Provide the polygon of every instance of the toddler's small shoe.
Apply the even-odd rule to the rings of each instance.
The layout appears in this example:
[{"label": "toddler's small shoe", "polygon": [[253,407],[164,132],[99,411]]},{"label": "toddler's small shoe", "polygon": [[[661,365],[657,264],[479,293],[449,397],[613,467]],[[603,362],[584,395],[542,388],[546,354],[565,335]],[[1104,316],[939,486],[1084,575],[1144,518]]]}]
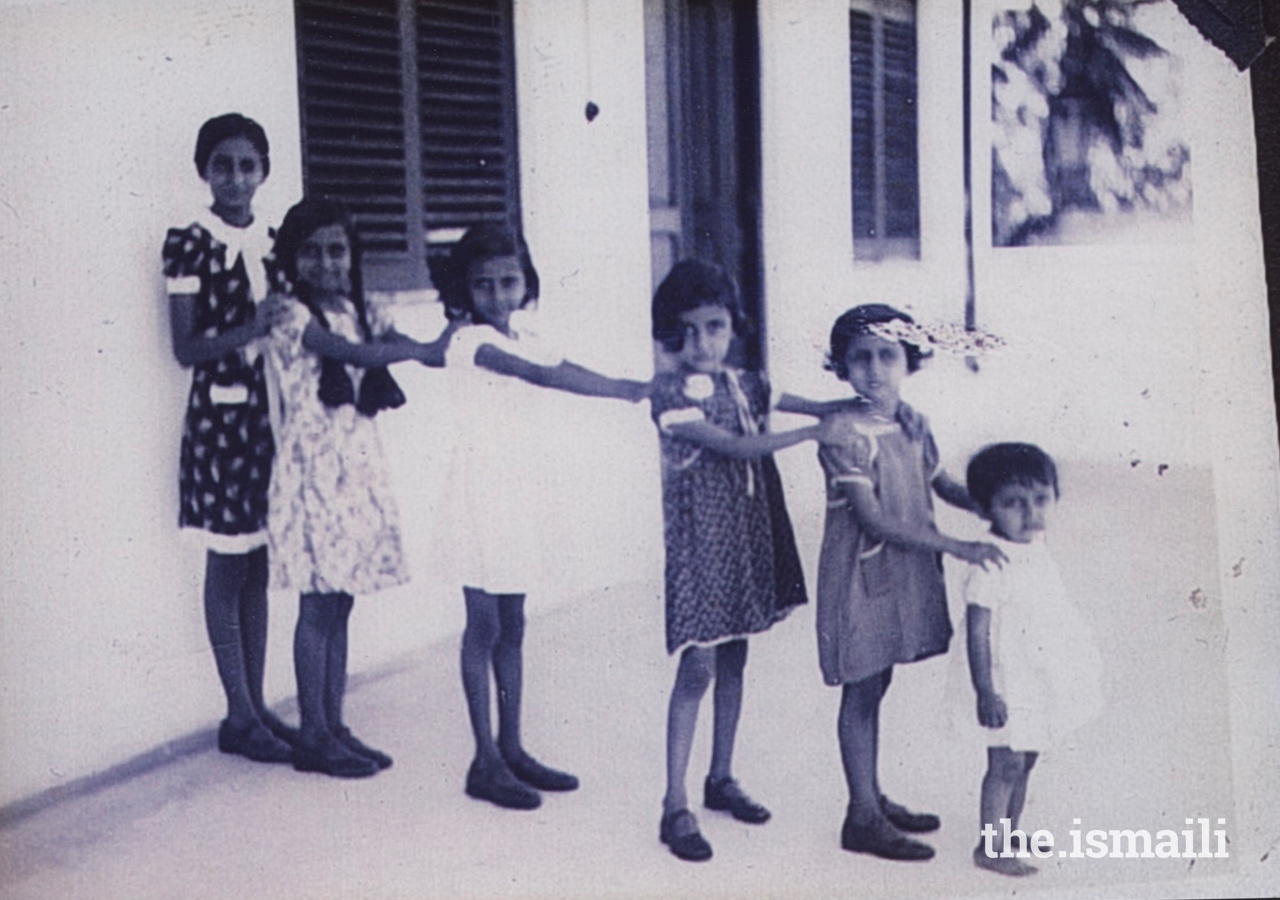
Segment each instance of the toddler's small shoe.
[{"label": "toddler's small shoe", "polygon": [[541,797],[537,791],[519,779],[501,762],[483,770],[473,761],[467,775],[465,791],[469,797],[488,801],[504,808],[520,810],[533,810],[541,805]]},{"label": "toddler's small shoe", "polygon": [[517,756],[503,757],[511,772],[521,781],[533,788],[545,791],[573,791],[579,787],[579,781],[574,775],[553,769],[537,761],[526,752],[521,751]]},{"label": "toddler's small shoe", "polygon": [[294,752],[294,768],[301,772],[317,772],[340,778],[362,778],[372,776],[379,771],[378,765],[372,760],[354,753],[336,738],[331,735],[326,735],[313,745],[301,740]]},{"label": "toddler's small shoe", "polygon": [[884,795],[880,795],[880,804],[881,810],[885,816],[894,826],[903,831],[915,833],[925,833],[935,831],[940,828],[940,820],[938,816],[927,813],[913,813],[903,806],[889,800]]},{"label": "toddler's small shoe", "polygon": [[751,824],[761,824],[767,822],[771,816],[770,811],[744,793],[734,778],[727,777],[714,781],[709,776],[704,783],[704,806],[709,809],[728,812],[737,820]]},{"label": "toddler's small shoe", "polygon": [[934,849],[928,845],[902,835],[890,824],[884,820],[865,826],[858,826],[851,817],[847,817],[842,828],[841,845],[844,850],[870,854],[887,860],[904,861],[921,861],[931,859],[935,854]]},{"label": "toddler's small shoe", "polygon": [[697,862],[706,861],[714,855],[711,846],[700,833],[696,819],[688,809],[681,809],[664,815],[660,824],[660,840],[668,846],[673,855],[685,861]]},{"label": "toddler's small shoe", "polygon": [[293,748],[273,735],[261,722],[253,721],[241,728],[234,728],[227,719],[220,723],[217,740],[219,750],[224,753],[238,755],[260,762],[291,762],[294,757]]},{"label": "toddler's small shoe", "polygon": [[389,755],[379,750],[370,747],[354,736],[348,727],[344,726],[334,732],[334,737],[348,749],[357,755],[368,759],[375,763],[380,771],[392,767],[393,759]]}]

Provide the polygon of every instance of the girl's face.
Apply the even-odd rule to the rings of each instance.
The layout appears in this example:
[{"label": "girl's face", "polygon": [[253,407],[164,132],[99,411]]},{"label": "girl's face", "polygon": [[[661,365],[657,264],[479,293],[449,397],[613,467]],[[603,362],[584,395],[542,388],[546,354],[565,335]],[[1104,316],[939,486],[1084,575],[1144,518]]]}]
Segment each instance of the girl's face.
[{"label": "girl's face", "polygon": [[844,361],[848,374],[847,381],[859,395],[871,402],[882,412],[890,415],[897,411],[902,380],[907,375],[907,362],[906,353],[901,343],[869,334],[862,334],[853,338],[849,345]]},{"label": "girl's face", "polygon": [[1056,501],[1052,486],[1038,483],[1029,485],[1011,483],[1000,486],[992,495],[987,514],[992,523],[992,529],[996,534],[1016,543],[1030,543],[1035,536],[1046,528],[1048,518],[1055,507]]},{"label": "girl's face", "polygon": [[722,306],[702,306],[680,314],[683,342],[677,357],[682,366],[689,371],[704,373],[712,373],[722,370],[729,351],[734,333],[732,318],[729,310]]},{"label": "girl's face", "polygon": [[510,314],[521,308],[527,298],[527,288],[523,268],[518,257],[510,256],[476,260],[469,266],[467,283],[473,309],[477,317],[501,331],[507,331]]},{"label": "girl's face", "polygon": [[351,289],[350,280],[352,261],[350,241],[344,227],[335,223],[318,229],[299,244],[296,259],[297,281],[308,285],[319,300],[348,295]]},{"label": "girl's face", "polygon": [[252,220],[251,204],[256,191],[266,178],[262,157],[246,137],[236,136],[222,141],[215,146],[202,176],[210,186],[214,200],[213,209],[223,219],[234,225],[246,225]]}]

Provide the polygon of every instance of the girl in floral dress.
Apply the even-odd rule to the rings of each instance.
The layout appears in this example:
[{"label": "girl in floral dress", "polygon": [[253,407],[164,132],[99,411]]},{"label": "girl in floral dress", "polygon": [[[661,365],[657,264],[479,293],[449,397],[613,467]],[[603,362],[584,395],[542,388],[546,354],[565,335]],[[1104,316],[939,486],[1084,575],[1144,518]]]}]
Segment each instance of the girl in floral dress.
[{"label": "girl in floral dress", "polygon": [[342,777],[365,777],[391,765],[391,757],[359,741],[341,721],[346,678],[348,620],[356,594],[368,594],[406,582],[396,507],[390,489],[375,422],[377,412],[402,405],[405,399],[385,368],[389,363],[410,360],[441,367],[451,328],[434,343],[423,344],[399,334],[366,307],[360,281],[360,249],[355,228],[344,207],[328,200],[304,200],[288,211],[274,247],[279,270],[294,289],[284,320],[271,333],[271,360],[278,386],[277,462],[271,482],[269,524],[272,588],[300,591],[301,599],[294,648],[301,726],[294,757],[294,768]]},{"label": "girl in floral dress", "polygon": [[[765,631],[806,600],[803,575],[771,452],[824,436],[825,428],[817,425],[779,433],[768,433],[769,388],[761,374],[738,371],[726,365],[732,339],[746,330],[747,322],[733,281],[719,268],[693,261],[677,263],[658,288],[653,301],[653,336],[677,359],[678,370],[655,377],[650,400],[662,447],[666,599],[666,642],[668,653],[681,652],[669,706],[667,744],[667,785],[659,836],[675,856],[688,861],[708,860],[713,853],[688,807],[685,780],[701,699],[714,679],[714,734],[711,765],[704,787],[704,805],[749,823],[764,823],[771,813],[747,795],[732,776],[731,764],[742,698],[748,636]],[[793,412],[819,412],[801,406],[797,397],[778,407]]]}]

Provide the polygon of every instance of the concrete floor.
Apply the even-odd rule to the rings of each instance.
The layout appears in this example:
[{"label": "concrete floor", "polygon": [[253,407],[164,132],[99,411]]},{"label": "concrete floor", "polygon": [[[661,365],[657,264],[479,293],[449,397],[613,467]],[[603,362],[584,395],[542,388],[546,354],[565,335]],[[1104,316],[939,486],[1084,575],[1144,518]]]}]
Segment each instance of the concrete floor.
[{"label": "concrete floor", "polygon": [[[395,756],[395,767],[367,781],[342,781],[218,754],[209,734],[198,748],[154,769],[0,826],[0,895],[10,900],[191,898],[650,897],[948,897],[986,895],[1180,897],[1261,896],[1259,885],[1240,882],[1234,859],[1049,859],[1034,878],[1015,881],[975,869],[971,862],[984,750],[981,736],[964,723],[970,705],[950,657],[899,668],[885,704],[882,732],[882,782],[890,797],[943,816],[935,860],[924,864],[892,863],[840,851],[838,838],[845,797],[834,730],[839,691],[823,687],[817,671],[811,607],[753,641],[735,771],[746,788],[775,812],[769,824],[752,827],[695,807],[716,857],[698,866],[675,860],[656,839],[664,772],[664,708],[675,664],[662,653],[660,587],[634,583],[592,593],[531,620],[526,645],[526,743],[540,758],[581,775],[580,792],[548,796],[537,812],[510,812],[467,798],[461,788],[471,749],[453,638],[425,647],[352,686],[347,718],[359,735]],[[1044,758],[1032,779],[1024,826],[1051,829],[1061,844],[1076,817],[1088,828],[1182,828],[1185,816],[1232,816],[1227,727],[1221,697],[1221,617],[1212,605],[1213,554],[1174,517],[1154,517],[1143,490],[1185,507],[1208,490],[1207,475],[1173,473],[1126,496],[1095,477],[1096,493],[1062,509],[1058,557],[1090,607],[1112,678],[1108,711],[1071,744]],[[691,798],[698,798],[710,746],[705,712],[689,778]],[[1210,604],[1187,603],[1191,587],[1202,586]],[[1124,505],[1098,516],[1099,505],[1121,495]],[[1192,734],[1181,727],[1188,718],[1201,724]],[[355,615],[377,615],[372,604]]]}]

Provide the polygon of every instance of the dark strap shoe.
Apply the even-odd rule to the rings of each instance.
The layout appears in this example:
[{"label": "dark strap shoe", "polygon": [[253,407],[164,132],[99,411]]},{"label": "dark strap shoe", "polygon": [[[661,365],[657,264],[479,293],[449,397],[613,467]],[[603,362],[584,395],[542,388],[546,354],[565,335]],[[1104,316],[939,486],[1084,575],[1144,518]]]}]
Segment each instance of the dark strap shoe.
[{"label": "dark strap shoe", "polygon": [[501,761],[483,769],[473,762],[467,774],[465,792],[470,797],[487,801],[504,808],[519,810],[533,810],[541,805],[541,796],[537,791],[519,779]]},{"label": "dark strap shoe", "polygon": [[335,731],[333,736],[348,749],[354,753],[370,760],[376,764],[380,770],[384,770],[392,766],[394,760],[389,755],[365,744],[355,736],[348,727],[344,726]]},{"label": "dark strap shoe", "polygon": [[579,781],[574,775],[551,768],[537,761],[526,752],[522,751],[516,756],[504,758],[511,772],[521,781],[533,788],[544,791],[573,791],[579,787]]},{"label": "dark strap shoe", "polygon": [[863,826],[856,825],[853,819],[847,817],[842,827],[841,844],[843,849],[853,852],[865,853],[889,860],[900,861],[922,861],[930,859],[935,855],[934,849],[926,844],[907,837],[896,831],[892,825],[884,820]]},{"label": "dark strap shoe", "polygon": [[885,816],[894,826],[903,831],[914,833],[926,833],[938,830],[940,826],[940,820],[938,816],[928,813],[913,813],[903,806],[889,800],[883,795],[879,797],[881,810]]},{"label": "dark strap shoe", "polygon": [[709,860],[713,854],[711,846],[699,831],[696,819],[688,809],[681,809],[669,814],[664,815],[660,824],[660,840],[668,846],[673,855],[685,861],[698,862]]},{"label": "dark strap shoe", "polygon": [[729,812],[736,820],[751,824],[761,824],[768,821],[771,816],[770,811],[746,795],[734,778],[728,777],[713,781],[709,776],[704,783],[704,806],[712,810]]}]

